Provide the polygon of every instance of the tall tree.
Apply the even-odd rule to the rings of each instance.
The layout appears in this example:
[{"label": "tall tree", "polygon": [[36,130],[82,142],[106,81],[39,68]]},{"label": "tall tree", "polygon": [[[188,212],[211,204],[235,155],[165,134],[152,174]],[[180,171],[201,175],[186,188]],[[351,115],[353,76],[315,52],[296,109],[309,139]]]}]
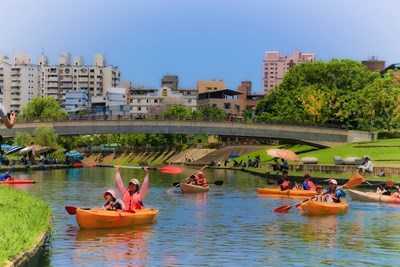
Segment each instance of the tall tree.
[{"label": "tall tree", "polygon": [[18,146],[27,146],[34,142],[32,135],[26,132],[16,132],[16,134],[13,140],[13,145]]},{"label": "tall tree", "polygon": [[357,92],[363,89],[379,77],[378,73],[368,71],[366,67],[359,62],[350,60],[339,60],[335,59],[326,63],[319,61],[299,64],[292,69],[285,75],[282,83],[273,91],[265,96],[257,106],[256,112],[259,118],[264,118],[281,120],[305,122],[335,122],[339,121],[344,122],[349,116],[349,110],[357,108],[356,102]]},{"label": "tall tree", "polygon": [[27,103],[26,107],[22,107],[22,111],[19,115],[19,117],[27,119],[28,118],[35,118],[35,119],[39,118],[46,121],[51,121],[57,118],[59,118],[67,115],[67,113],[61,109],[59,102],[55,98],[51,97],[35,97]]},{"label": "tall tree", "polygon": [[360,91],[358,95],[359,103],[359,109],[363,116],[360,117],[364,130],[369,130],[372,120],[376,128],[383,128],[390,130],[393,124],[394,123],[398,123],[400,118],[400,72],[389,71],[384,77],[376,79],[373,83],[367,86],[364,90]]},{"label": "tall tree", "polygon": [[54,128],[45,126],[45,127],[36,127],[33,133],[34,135],[34,143],[38,145],[45,146],[49,146],[54,147],[58,146],[58,136],[55,132]]},{"label": "tall tree", "polygon": [[163,114],[165,118],[170,119],[179,119],[184,120],[193,118],[192,117],[192,112],[191,108],[183,106],[184,105],[174,105],[166,110]]}]

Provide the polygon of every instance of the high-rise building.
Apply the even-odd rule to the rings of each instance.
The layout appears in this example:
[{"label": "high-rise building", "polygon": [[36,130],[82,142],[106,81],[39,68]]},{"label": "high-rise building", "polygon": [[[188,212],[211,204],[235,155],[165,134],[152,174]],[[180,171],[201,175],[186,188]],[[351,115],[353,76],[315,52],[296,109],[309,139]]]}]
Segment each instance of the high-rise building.
[{"label": "high-rise building", "polygon": [[41,78],[40,83],[41,95],[46,96],[53,96],[60,101],[61,106],[65,108],[65,93],[67,90],[72,91],[79,91],[86,90],[89,96],[105,96],[107,89],[119,86],[118,85],[120,80],[120,71],[115,67],[106,65],[106,61],[103,54],[98,54],[94,55],[93,65],[85,65],[83,58],[79,56],[75,56],[73,62],[71,60],[71,55],[64,51],[59,58],[59,65],[48,65],[44,55],[41,56],[39,60],[41,68]]},{"label": "high-rise building", "polygon": [[101,54],[94,55],[93,65],[85,65],[83,58],[79,56],[75,56],[72,62],[70,53],[63,52],[60,56],[58,65],[50,65],[45,54],[39,55],[39,65],[32,64],[30,56],[22,53],[15,53],[12,61],[5,55],[0,55],[0,102],[9,110],[19,113],[23,107],[34,97],[39,96],[51,96],[58,100],[62,107],[66,108],[66,91],[70,93],[70,105],[79,109],[83,107],[83,103],[74,103],[76,95],[72,92],[77,91],[78,95],[86,93],[88,97],[93,96],[105,96],[109,88],[113,88],[118,86],[120,79],[120,71],[115,67],[106,65],[105,55]]},{"label": "high-rise building", "polygon": [[12,63],[6,55],[0,55],[0,101],[8,111],[12,111],[16,113],[20,112],[23,106],[27,104],[31,99],[39,95],[39,66],[31,64],[30,56],[22,53],[15,53]]},{"label": "high-rise building", "polygon": [[263,87],[264,93],[277,87],[282,81],[285,74],[292,68],[296,65],[305,62],[311,62],[315,61],[315,54],[311,53],[303,53],[295,50],[291,56],[286,56],[279,53],[279,51],[267,51],[264,56],[263,67]]}]

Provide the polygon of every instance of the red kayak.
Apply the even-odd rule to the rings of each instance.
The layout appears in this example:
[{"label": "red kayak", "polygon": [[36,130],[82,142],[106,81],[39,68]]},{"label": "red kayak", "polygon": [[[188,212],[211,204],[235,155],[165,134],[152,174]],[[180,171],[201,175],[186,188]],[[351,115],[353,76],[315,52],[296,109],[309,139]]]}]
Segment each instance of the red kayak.
[{"label": "red kayak", "polygon": [[33,184],[37,182],[33,180],[31,180],[15,179],[15,180],[0,181],[0,184]]}]

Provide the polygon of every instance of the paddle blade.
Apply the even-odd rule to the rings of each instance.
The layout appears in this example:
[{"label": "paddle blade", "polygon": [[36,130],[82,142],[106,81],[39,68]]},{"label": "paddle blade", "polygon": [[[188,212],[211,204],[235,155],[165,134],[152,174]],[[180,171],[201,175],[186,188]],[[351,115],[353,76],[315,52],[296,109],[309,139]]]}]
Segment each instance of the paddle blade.
[{"label": "paddle blade", "polygon": [[218,180],[213,183],[216,185],[223,185],[224,181],[220,180]]},{"label": "paddle blade", "polygon": [[183,169],[177,166],[167,165],[169,166],[166,166],[158,168],[156,169],[164,173],[171,174],[179,174],[183,172]]},{"label": "paddle blade", "polygon": [[349,181],[343,185],[344,188],[349,189],[353,188],[357,186],[366,181],[366,180],[361,174],[357,173],[351,177]]},{"label": "paddle blade", "polygon": [[276,212],[281,213],[285,213],[289,211],[292,207],[291,205],[285,205],[287,206],[282,206],[274,209],[273,211]]},{"label": "paddle blade", "polygon": [[75,215],[76,213],[76,211],[77,207],[71,206],[65,206],[65,208],[68,214],[71,215]]}]

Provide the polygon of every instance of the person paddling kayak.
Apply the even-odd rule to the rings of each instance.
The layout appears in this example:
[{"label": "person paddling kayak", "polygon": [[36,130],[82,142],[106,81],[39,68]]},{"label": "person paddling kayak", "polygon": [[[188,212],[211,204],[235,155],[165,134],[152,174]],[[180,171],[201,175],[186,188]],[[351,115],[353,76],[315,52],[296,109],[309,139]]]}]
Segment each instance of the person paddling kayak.
[{"label": "person paddling kayak", "polygon": [[4,174],[0,175],[0,181],[14,180],[16,178],[13,176],[11,176],[11,170],[7,170]]},{"label": "person paddling kayak", "polygon": [[117,188],[121,195],[125,206],[125,209],[129,210],[142,209],[144,208],[143,204],[143,200],[146,196],[148,192],[149,186],[149,181],[148,168],[144,166],[145,175],[142,187],[140,190],[140,184],[138,179],[134,178],[130,180],[127,188],[125,188],[120,174],[120,166],[116,167],[116,172],[115,176]]},{"label": "person paddling kayak", "polygon": [[328,181],[329,187],[324,193],[326,195],[327,201],[328,202],[340,203],[341,202],[340,198],[346,196],[346,192],[343,190],[343,186],[338,186],[337,182],[335,179],[331,179]]},{"label": "person paddling kayak", "polygon": [[315,190],[316,188],[316,187],[312,181],[310,180],[311,178],[310,174],[306,173],[304,176],[303,187],[304,190]]}]

